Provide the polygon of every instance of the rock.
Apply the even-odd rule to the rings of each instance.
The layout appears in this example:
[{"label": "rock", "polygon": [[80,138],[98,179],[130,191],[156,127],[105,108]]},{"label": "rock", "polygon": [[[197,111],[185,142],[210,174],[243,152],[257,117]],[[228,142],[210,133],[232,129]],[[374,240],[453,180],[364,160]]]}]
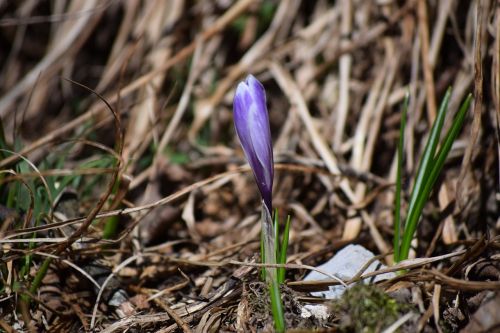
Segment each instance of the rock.
[{"label": "rock", "polygon": [[[374,257],[374,254],[370,251],[359,245],[351,245],[353,244],[347,246],[338,252],[327,262],[317,267],[319,269],[343,280],[348,280],[355,276],[358,272],[365,264],[367,262]],[[336,299],[340,298],[347,288],[341,285],[337,285],[335,286],[330,286],[328,291],[312,292],[313,296],[326,298],[329,299]],[[395,273],[387,273],[363,280],[366,284],[392,278],[396,276]],[[331,278],[313,270],[305,277],[304,281],[321,280],[329,279]],[[375,260],[364,272],[363,274],[386,268],[379,260]]]},{"label": "rock", "polygon": [[314,317],[321,320],[327,320],[330,315],[330,312],[328,307],[324,305],[312,304],[307,304],[301,308],[301,315],[303,318],[307,318]]}]

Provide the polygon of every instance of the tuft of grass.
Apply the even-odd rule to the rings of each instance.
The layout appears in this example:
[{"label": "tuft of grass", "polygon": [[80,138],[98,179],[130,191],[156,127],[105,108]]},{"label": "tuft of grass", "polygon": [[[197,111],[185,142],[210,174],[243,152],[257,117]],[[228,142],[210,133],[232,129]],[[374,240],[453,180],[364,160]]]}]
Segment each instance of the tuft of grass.
[{"label": "tuft of grass", "polygon": [[439,109],[438,114],[434,122],[417,170],[415,182],[411,194],[406,218],[404,224],[401,223],[401,180],[404,138],[404,129],[406,122],[406,114],[409,96],[405,100],[401,122],[399,143],[398,148],[398,162],[397,179],[395,200],[394,225],[395,232],[394,239],[394,260],[398,262],[408,258],[411,242],[413,238],[425,204],[426,203],[438,177],[442,170],[447,156],[464,123],[466,114],[472,98],[470,93],[461,105],[457,114],[453,120],[450,128],[442,141],[440,139],[447,110],[451,94],[451,87],[446,92]]},{"label": "tuft of grass", "polygon": [[[262,225],[264,226],[261,235],[261,258],[263,263],[270,264],[277,264],[282,265],[286,264],[287,252],[289,239],[290,221],[289,215],[284,227],[283,234],[280,238],[279,219],[278,211],[276,209],[272,219],[264,204],[263,203]],[[283,306],[281,297],[280,286],[285,281],[285,267],[269,267],[262,269],[261,274],[262,278],[268,283],[270,295],[271,309],[272,314],[275,325],[276,332],[284,332],[286,328],[285,323]],[[271,226],[271,232],[267,231],[265,226]],[[272,247],[268,246],[272,243]],[[270,241],[269,237],[273,238]]]},{"label": "tuft of grass", "polygon": [[[282,236],[281,245],[276,255],[278,259],[277,260],[277,264],[285,265],[287,260],[287,253],[289,238],[289,233],[290,229],[291,219],[290,215],[288,215],[284,228]],[[285,275],[286,271],[285,267],[278,267],[278,283],[283,284],[285,280]],[[275,219],[276,230],[278,230],[278,218],[276,217]],[[276,239],[279,240],[278,236]],[[276,210],[276,215],[278,215]]]},{"label": "tuft of grass", "polygon": [[[276,263],[280,265],[285,265],[287,258],[287,252],[289,240],[289,234],[291,222],[291,217],[292,216],[288,215],[284,228],[282,235],[280,237],[279,226],[279,216],[278,211],[276,208],[273,218],[273,222],[275,243]],[[284,267],[278,267],[277,271],[278,283],[283,284],[285,280],[285,276],[286,270]],[[264,239],[264,229],[261,232],[261,240],[260,244],[261,256],[261,262],[264,263],[266,262],[265,256]],[[264,280],[266,279],[266,270],[264,267],[261,271],[261,279]]]}]

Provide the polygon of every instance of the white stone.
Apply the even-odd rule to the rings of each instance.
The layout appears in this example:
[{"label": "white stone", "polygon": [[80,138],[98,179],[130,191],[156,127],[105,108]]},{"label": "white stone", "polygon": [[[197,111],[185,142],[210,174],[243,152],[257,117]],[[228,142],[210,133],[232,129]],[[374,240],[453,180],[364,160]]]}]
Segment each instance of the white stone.
[{"label": "white stone", "polygon": [[[327,262],[317,267],[320,270],[344,280],[348,280],[355,276],[359,271],[368,261],[374,257],[373,253],[362,246],[350,244],[338,252]],[[331,299],[336,299],[340,298],[347,288],[339,284],[334,286],[330,286],[328,291],[311,292],[313,296]],[[368,278],[363,280],[364,283],[375,282],[392,278],[397,275],[391,272],[378,275],[373,278]],[[303,279],[306,281],[331,279],[331,278],[316,271],[312,271]],[[387,267],[378,260],[376,260],[362,273],[364,274],[385,268]],[[354,283],[349,286],[352,287]]]},{"label": "white stone", "polygon": [[323,320],[327,320],[330,314],[328,307],[324,305],[314,304],[307,304],[301,308],[301,316],[304,318],[308,318],[312,316],[313,316],[318,319]]}]

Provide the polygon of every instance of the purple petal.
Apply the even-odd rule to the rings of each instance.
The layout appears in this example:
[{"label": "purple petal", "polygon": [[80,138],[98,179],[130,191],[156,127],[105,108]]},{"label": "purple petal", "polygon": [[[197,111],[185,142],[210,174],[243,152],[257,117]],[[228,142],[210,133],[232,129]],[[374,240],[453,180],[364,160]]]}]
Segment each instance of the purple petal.
[{"label": "purple petal", "polygon": [[[265,90],[262,84],[252,75],[248,75],[245,81],[253,97],[255,102],[256,102],[259,109],[263,111],[265,110],[265,114],[267,118],[268,116],[266,103],[266,99]],[[269,122],[268,120],[267,123]]]},{"label": "purple petal", "polygon": [[252,105],[249,116],[250,139],[252,143],[253,149],[260,165],[254,168],[256,172],[256,180],[266,203],[270,201],[273,179],[273,162],[271,140],[269,124],[267,114],[267,110],[259,110],[256,105]]},{"label": "purple petal", "polygon": [[255,176],[256,169],[259,169],[260,164],[254,150],[250,134],[249,110],[251,109],[254,102],[247,85],[243,81],[238,85],[233,104],[234,114],[234,121],[237,135],[242,146],[245,156],[251,167]]},{"label": "purple petal", "polygon": [[253,76],[249,75],[244,82],[239,83],[235,95],[233,104],[234,114],[234,121],[237,134],[243,148],[246,157],[252,169],[255,179],[265,203],[269,210],[272,211],[273,158],[272,145],[266,101],[265,91],[261,83]]},{"label": "purple petal", "polygon": [[248,88],[245,83],[242,82],[238,84],[233,103],[234,122],[237,134],[239,138],[245,153],[251,149],[251,143],[248,124],[248,111],[252,104],[252,99]]}]

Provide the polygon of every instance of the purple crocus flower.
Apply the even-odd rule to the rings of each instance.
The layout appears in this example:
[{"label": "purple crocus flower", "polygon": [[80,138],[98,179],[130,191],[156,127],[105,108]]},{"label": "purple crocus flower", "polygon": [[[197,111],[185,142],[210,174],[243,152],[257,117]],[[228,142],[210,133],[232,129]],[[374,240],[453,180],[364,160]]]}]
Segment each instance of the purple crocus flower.
[{"label": "purple crocus flower", "polygon": [[255,179],[267,209],[272,213],[272,203],[273,167],[273,156],[272,145],[268,114],[264,87],[254,76],[248,75],[245,81],[238,84],[233,103],[234,117],[234,121],[237,134],[247,159],[253,172]]}]

